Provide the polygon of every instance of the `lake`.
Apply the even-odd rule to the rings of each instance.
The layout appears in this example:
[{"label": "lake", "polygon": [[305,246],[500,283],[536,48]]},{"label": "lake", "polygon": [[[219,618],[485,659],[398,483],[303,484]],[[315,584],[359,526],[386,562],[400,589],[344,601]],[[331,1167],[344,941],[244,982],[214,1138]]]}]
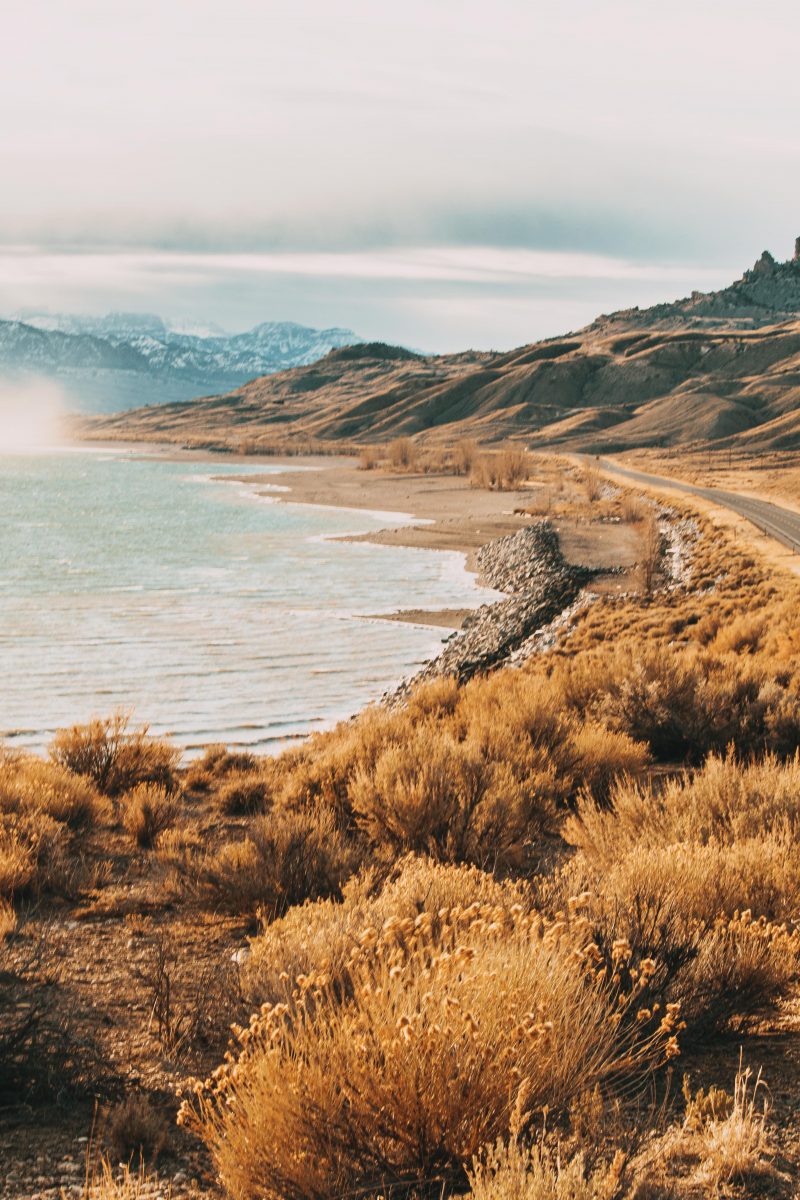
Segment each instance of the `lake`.
[{"label": "lake", "polygon": [[367,618],[401,608],[476,607],[492,594],[478,587],[457,553],[335,541],[336,536],[404,523],[396,516],[278,503],[255,487],[225,477],[275,473],[278,488],[280,467],[144,457],[130,451],[81,450],[0,456],[0,738],[8,745],[42,751],[56,728],[124,707],[191,752],[214,741],[266,752],[352,713],[377,698],[439,650],[446,630]]}]

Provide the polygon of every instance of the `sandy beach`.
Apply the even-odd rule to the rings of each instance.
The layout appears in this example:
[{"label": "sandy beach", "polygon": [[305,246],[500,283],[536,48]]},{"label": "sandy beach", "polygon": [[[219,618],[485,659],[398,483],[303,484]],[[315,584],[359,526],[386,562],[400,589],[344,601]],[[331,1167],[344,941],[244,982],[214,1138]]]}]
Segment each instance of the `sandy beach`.
[{"label": "sandy beach", "polygon": [[[530,486],[513,491],[495,492],[471,487],[467,478],[448,475],[409,475],[359,469],[353,460],[320,457],[301,460],[270,460],[270,465],[286,467],[278,478],[272,472],[261,479],[252,473],[240,479],[251,486],[276,484],[289,490],[279,492],[267,487],[264,492],[278,502],[303,503],[386,513],[388,526],[394,513],[403,524],[396,527],[356,536],[352,540],[364,540],[383,544],[459,551],[470,557],[485,542],[516,531],[531,519],[514,511],[531,504],[535,491],[535,480]],[[418,524],[407,523],[410,514]]]}]

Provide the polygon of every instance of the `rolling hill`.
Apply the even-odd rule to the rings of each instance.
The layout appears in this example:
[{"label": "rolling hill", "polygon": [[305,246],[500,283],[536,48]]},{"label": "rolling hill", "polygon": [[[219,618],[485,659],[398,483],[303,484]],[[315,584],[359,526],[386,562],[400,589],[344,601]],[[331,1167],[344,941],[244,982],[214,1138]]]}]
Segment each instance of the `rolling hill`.
[{"label": "rolling hill", "polygon": [[582,331],[507,352],[425,356],[377,343],[335,349],[315,364],[256,379],[231,392],[206,399],[139,410],[95,421],[83,431],[89,436],[173,441],[224,448],[279,441],[379,442],[402,435],[435,442],[467,436],[486,441],[521,438],[534,448],[548,446],[607,453],[637,447],[703,443],[752,445],[761,448],[800,449],[800,244],[793,260],[779,265],[767,253],[730,288],[643,310],[635,309],[603,316]]}]

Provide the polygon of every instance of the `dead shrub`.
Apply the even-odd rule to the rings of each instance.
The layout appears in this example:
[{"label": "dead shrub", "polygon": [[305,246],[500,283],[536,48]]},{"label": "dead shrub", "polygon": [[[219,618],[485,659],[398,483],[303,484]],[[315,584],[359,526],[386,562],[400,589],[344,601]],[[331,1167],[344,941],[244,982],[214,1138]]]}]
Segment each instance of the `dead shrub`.
[{"label": "dead shrub", "polygon": [[495,454],[488,452],[476,455],[473,459],[470,471],[470,484],[474,487],[490,490],[497,486],[499,475]]},{"label": "dead shrub", "polygon": [[665,544],[664,537],[657,513],[650,508],[641,519],[638,537],[638,568],[642,590],[647,596],[652,592],[661,570]]},{"label": "dead shrub", "polygon": [[133,1093],[106,1111],[102,1117],[102,1127],[103,1141],[113,1161],[140,1166],[146,1164],[155,1165],[168,1143],[169,1122],[163,1111],[155,1106],[145,1094]]},{"label": "dead shrub", "polygon": [[638,524],[644,517],[647,510],[646,505],[641,496],[625,491],[620,499],[620,510],[623,522],[630,524]]},{"label": "dead shrub", "polygon": [[377,468],[379,461],[379,456],[376,447],[370,446],[364,446],[359,453],[358,465],[361,470],[371,471]]},{"label": "dead shrub", "polygon": [[123,825],[128,833],[141,849],[151,849],[158,836],[175,823],[179,809],[179,799],[160,785],[152,783],[142,783],[125,793],[120,799],[120,808]]},{"label": "dead shrub", "polygon": [[150,737],[147,726],[129,730],[130,714],[118,712],[112,716],[58,731],[50,747],[50,756],[57,763],[79,775],[88,776],[104,794],[115,797],[141,783],[157,784],[170,791],[176,787],[175,773],[181,752],[165,741]]},{"label": "dead shrub", "polygon": [[591,463],[584,468],[582,478],[583,489],[588,502],[593,503],[601,498],[603,490],[603,480],[598,467]]},{"label": "dead shrub", "polygon": [[497,464],[497,478],[499,487],[503,490],[512,490],[518,487],[529,478],[532,468],[532,462],[531,457],[526,449],[520,446],[508,446],[499,453]]},{"label": "dead shrub", "polygon": [[479,444],[473,439],[464,438],[459,440],[453,448],[453,466],[457,475],[470,475],[474,464],[479,452]]}]

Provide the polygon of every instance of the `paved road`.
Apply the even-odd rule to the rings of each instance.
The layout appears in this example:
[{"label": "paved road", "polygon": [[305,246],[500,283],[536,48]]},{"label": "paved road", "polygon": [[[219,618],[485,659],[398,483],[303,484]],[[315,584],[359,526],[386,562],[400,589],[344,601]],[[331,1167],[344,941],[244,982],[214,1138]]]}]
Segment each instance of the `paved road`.
[{"label": "paved road", "polygon": [[715,504],[729,509],[748,520],[764,533],[774,538],[795,552],[800,552],[800,513],[746,495],[714,488],[699,487],[668,478],[648,474],[620,465],[610,459],[599,459],[599,466],[640,482],[658,486],[666,485],[686,493],[701,497]]}]

